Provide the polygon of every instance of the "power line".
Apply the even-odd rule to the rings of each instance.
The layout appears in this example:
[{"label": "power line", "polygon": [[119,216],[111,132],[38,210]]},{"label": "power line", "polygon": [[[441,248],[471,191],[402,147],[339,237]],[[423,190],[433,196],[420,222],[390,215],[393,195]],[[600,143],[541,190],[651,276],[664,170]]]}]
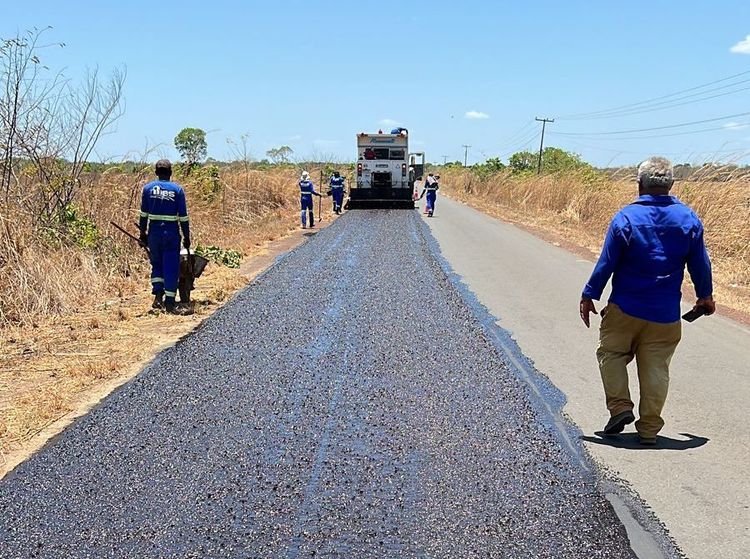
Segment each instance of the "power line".
[{"label": "power line", "polygon": [[602,132],[557,132],[557,134],[564,136],[600,136],[626,134],[662,130],[690,126],[734,118],[750,115],[750,112],[745,112],[713,118],[690,122],[656,127]]},{"label": "power line", "polygon": [[526,150],[533,144],[540,135],[541,132],[538,130],[534,130],[530,136],[526,137],[517,144],[511,149],[503,153],[500,157],[505,158],[517,152]]},{"label": "power line", "polygon": [[545,118],[541,118],[536,117],[535,120],[542,123],[542,128],[540,145],[538,159],[538,174],[541,174],[542,164],[542,156],[544,140],[545,129],[547,123],[554,123],[554,119]]},{"label": "power line", "polygon": [[[750,79],[724,86],[677,98],[667,101],[663,101],[639,107],[596,115],[574,119],[564,119],[567,120],[597,120],[636,115],[665,110],[677,107],[693,104],[750,90],[750,87],[745,87],[712,95],[705,96],[705,94],[750,82]],[[696,99],[691,99],[694,97],[700,97]],[[690,98],[691,100],[683,101]]]},{"label": "power line", "polygon": [[[508,137],[504,143],[499,146],[498,151],[502,151],[515,143],[519,138],[528,134],[528,131],[534,127],[535,123],[534,119],[531,119],[515,132]],[[534,134],[536,131],[534,128]]]},{"label": "power line", "polygon": [[442,155],[441,157],[443,158],[443,164],[444,166],[447,162],[447,158],[450,156],[446,155]]},{"label": "power line", "polygon": [[[623,140],[646,139],[672,137],[696,134],[701,133],[722,130],[726,130],[727,126],[720,126],[716,127],[713,127],[666,134],[658,134],[642,136],[629,136],[607,137],[596,136],[596,132],[589,135],[575,135],[575,137],[581,137],[585,139],[598,140],[616,140],[614,141]],[[750,122],[744,123],[737,123],[737,129],[740,129],[750,127]],[[556,132],[551,134],[559,135],[567,138],[573,134],[567,133],[560,133]]]},{"label": "power line", "polygon": [[622,105],[608,109],[567,115],[557,118],[567,120],[580,119],[597,115],[637,107],[666,99],[701,89],[745,75],[750,74],[750,70],[746,71],[696,86],[639,102]]}]

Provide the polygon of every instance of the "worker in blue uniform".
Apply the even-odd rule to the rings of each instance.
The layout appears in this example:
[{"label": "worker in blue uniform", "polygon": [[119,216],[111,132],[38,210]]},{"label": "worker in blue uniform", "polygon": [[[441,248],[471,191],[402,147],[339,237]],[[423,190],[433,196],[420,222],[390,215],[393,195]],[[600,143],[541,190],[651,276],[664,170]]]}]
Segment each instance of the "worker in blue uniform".
[{"label": "worker in blue uniform", "polygon": [[341,214],[344,196],[345,184],[345,178],[341,176],[339,172],[335,170],[330,180],[330,194],[333,199],[333,211],[337,214]]},{"label": "worker in blue uniform", "polygon": [[314,215],[313,196],[321,197],[321,194],[315,191],[313,182],[310,180],[310,176],[307,171],[303,171],[299,185],[300,190],[301,216],[302,229],[306,228],[307,220],[307,215],[309,212],[309,224],[312,229],[314,226]]},{"label": "worker in blue uniform", "polygon": [[434,175],[430,172],[424,184],[422,192],[419,198],[420,200],[426,195],[426,199],[425,212],[428,217],[432,217],[434,213],[436,199],[437,197],[437,192],[439,188],[439,175]]},{"label": "worker in blue uniform", "polygon": [[152,291],[154,295],[153,308],[162,308],[171,313],[175,313],[175,299],[178,286],[179,275],[181,231],[183,246],[189,250],[191,243],[186,201],[184,190],[179,184],[170,181],[172,172],[170,161],[163,159],[156,162],[155,169],[156,179],[143,187],[139,225],[141,245],[149,249],[152,271],[151,275]]}]

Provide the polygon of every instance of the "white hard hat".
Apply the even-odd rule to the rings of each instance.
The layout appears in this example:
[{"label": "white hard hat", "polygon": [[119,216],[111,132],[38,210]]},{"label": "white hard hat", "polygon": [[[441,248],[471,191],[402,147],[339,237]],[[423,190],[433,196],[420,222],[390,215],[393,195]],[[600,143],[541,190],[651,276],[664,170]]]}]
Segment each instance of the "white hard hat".
[{"label": "white hard hat", "polygon": [[309,180],[310,176],[309,172],[305,171],[303,171],[301,176],[302,180]]}]

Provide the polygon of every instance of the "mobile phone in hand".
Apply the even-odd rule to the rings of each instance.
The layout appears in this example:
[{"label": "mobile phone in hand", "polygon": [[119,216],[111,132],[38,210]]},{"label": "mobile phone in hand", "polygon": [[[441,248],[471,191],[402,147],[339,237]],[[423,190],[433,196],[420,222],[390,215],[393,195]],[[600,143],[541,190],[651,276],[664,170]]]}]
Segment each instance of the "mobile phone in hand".
[{"label": "mobile phone in hand", "polygon": [[707,309],[702,306],[697,306],[683,315],[682,319],[688,322],[693,322],[700,317],[707,314]]}]

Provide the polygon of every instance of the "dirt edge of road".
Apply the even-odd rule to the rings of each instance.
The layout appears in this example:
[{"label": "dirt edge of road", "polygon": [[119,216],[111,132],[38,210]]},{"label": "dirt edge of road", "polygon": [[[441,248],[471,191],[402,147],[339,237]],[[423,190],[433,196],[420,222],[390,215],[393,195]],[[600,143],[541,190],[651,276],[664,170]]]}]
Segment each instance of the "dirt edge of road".
[{"label": "dirt edge of road", "polygon": [[[66,412],[53,419],[42,428],[35,432],[16,447],[6,452],[0,452],[0,480],[41,449],[52,439],[64,431],[69,425],[88,412],[115,390],[130,381],[161,353],[195,331],[210,317],[217,311],[232,301],[234,297],[274,264],[277,260],[303,244],[312,236],[334,222],[335,218],[320,222],[315,230],[295,230],[279,238],[264,244],[257,254],[253,255],[242,264],[234,282],[221,286],[232,291],[222,301],[205,307],[202,311],[192,316],[190,321],[178,320],[183,317],[156,316],[153,320],[163,320],[168,321],[172,318],[179,318],[169,323],[165,333],[144,348],[139,358],[123,367],[117,367],[117,375],[100,383],[96,383],[77,393]],[[109,338],[101,341],[115,341],[119,332],[113,330],[108,332]]]}]

